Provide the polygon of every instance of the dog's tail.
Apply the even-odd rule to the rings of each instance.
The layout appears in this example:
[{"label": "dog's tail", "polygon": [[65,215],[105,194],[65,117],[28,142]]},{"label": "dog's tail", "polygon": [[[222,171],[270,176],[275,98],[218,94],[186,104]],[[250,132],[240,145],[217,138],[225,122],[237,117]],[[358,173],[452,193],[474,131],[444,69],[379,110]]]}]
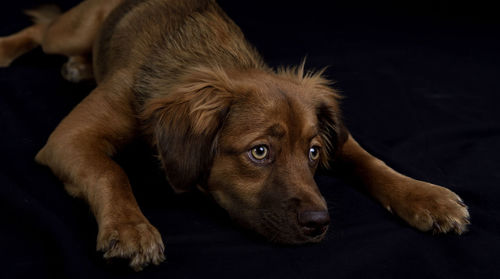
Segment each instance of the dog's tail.
[{"label": "dog's tail", "polygon": [[50,23],[58,17],[60,16],[61,12],[60,8],[58,6],[54,5],[43,5],[33,9],[29,9],[24,11],[25,14],[31,17],[32,21],[36,24],[48,24]]}]

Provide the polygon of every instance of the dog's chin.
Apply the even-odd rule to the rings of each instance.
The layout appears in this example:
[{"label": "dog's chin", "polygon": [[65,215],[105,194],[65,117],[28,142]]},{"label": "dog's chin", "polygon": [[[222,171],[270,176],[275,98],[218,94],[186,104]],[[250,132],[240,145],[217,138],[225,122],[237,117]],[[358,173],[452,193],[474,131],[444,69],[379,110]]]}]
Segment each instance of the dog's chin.
[{"label": "dog's chin", "polygon": [[320,234],[313,236],[308,235],[308,233],[303,230],[297,229],[299,230],[288,230],[284,228],[277,230],[271,230],[257,231],[262,235],[270,242],[282,245],[298,245],[312,243],[317,243],[321,242],[324,238],[327,232],[327,228]]},{"label": "dog's chin", "polygon": [[268,212],[264,214],[260,213],[257,218],[245,218],[243,219],[232,216],[234,221],[247,229],[253,231],[267,239],[269,242],[282,245],[298,245],[312,243],[318,243],[323,240],[328,230],[328,225],[321,232],[317,232],[311,235],[311,231],[307,228],[301,227],[297,223],[295,218],[279,218],[284,216],[279,216],[275,214],[271,214]]}]

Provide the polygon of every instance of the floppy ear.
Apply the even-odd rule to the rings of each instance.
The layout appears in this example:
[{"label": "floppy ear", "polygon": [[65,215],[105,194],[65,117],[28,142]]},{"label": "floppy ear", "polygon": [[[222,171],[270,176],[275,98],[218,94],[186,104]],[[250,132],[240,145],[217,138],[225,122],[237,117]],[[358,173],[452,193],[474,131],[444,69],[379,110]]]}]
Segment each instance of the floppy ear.
[{"label": "floppy ear", "polygon": [[332,161],[333,161],[347,139],[349,134],[343,123],[339,103],[342,97],[336,90],[331,87],[332,82],[322,76],[326,68],[319,71],[305,71],[305,59],[298,67],[284,68],[279,69],[278,73],[298,83],[304,87],[303,93],[312,101],[312,106],[316,109],[316,113],[318,121],[319,133],[322,139],[324,147],[322,149],[321,166],[325,168],[329,168]]},{"label": "floppy ear", "polygon": [[322,86],[321,90],[317,93],[316,106],[316,111],[318,122],[319,132],[324,145],[321,164],[325,168],[329,168],[331,160],[333,161],[347,139],[349,133],[343,123],[339,104],[340,96],[335,90],[327,86]]},{"label": "floppy ear", "polygon": [[148,120],[154,143],[157,148],[161,163],[166,173],[167,179],[176,192],[183,192],[188,191],[206,178],[217,148],[216,143],[217,135],[229,110],[231,100],[231,96],[224,83],[224,79],[208,70],[191,74],[181,82],[181,86],[171,88],[166,96],[155,99],[147,103],[143,115]]},{"label": "floppy ear", "polygon": [[297,70],[298,74],[302,76],[301,81],[303,85],[307,86],[309,94],[315,108],[318,121],[319,133],[322,139],[324,146],[322,150],[321,163],[322,167],[329,168],[332,161],[333,161],[347,139],[349,132],[343,124],[340,103],[342,97],[336,90],[331,87],[332,82],[322,76],[324,69],[318,72],[312,72],[304,73],[304,63]]}]

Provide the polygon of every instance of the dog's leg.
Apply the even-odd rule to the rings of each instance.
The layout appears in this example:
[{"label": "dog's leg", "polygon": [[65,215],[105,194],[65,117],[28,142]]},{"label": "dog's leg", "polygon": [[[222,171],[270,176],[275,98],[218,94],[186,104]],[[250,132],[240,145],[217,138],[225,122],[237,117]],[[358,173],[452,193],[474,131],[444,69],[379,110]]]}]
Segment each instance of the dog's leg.
[{"label": "dog's leg", "polygon": [[444,233],[452,231],[458,234],[465,232],[469,223],[469,214],[467,208],[459,196],[446,188],[410,178],[399,173],[389,167],[385,163],[366,152],[350,135],[341,150],[338,163],[341,170],[351,178],[356,180],[376,199],[388,210],[399,216],[413,226],[422,231],[432,231],[438,233]]},{"label": "dog's leg", "polygon": [[44,52],[51,54],[58,54],[65,55],[69,57],[90,53],[95,39],[99,31],[102,24],[112,10],[124,0],[88,0],[81,3],[63,14],[52,22],[44,34],[42,45]]},{"label": "dog's leg", "polygon": [[0,67],[8,67],[16,58],[38,46],[42,43],[44,32],[52,21],[59,16],[60,13],[58,8],[54,6],[44,6],[38,9],[25,11],[26,13],[32,17],[35,24],[9,36],[4,37],[0,37]]},{"label": "dog's leg", "polygon": [[140,210],[132,192],[127,176],[120,166],[111,159],[118,148],[130,140],[135,131],[136,123],[133,112],[122,90],[117,89],[121,85],[108,83],[100,86],[87,97],[62,121],[49,138],[47,143],[39,152],[36,157],[37,162],[49,166],[52,170],[64,183],[69,194],[85,199],[89,204],[96,218],[99,229],[97,241],[97,249],[104,252],[104,258],[125,258],[130,260],[130,266],[137,271],[149,264],[158,264],[165,259],[163,253],[164,247],[160,234],[149,222]]},{"label": "dog's leg", "polygon": [[17,57],[34,48],[40,45],[45,53],[64,55],[70,57],[75,57],[88,56],[92,51],[93,44],[102,24],[112,10],[124,0],[86,0],[63,14],[59,14],[54,7],[50,6],[50,8],[45,7],[25,12],[29,15],[32,16],[35,24],[13,35],[0,38],[0,66],[6,67]]},{"label": "dog's leg", "polygon": [[72,82],[79,82],[85,80],[93,79],[92,63],[91,54],[94,42],[100,29],[102,24],[112,10],[124,0],[109,0],[105,1],[99,0],[88,0],[81,3],[60,16],[53,21],[43,34],[42,47],[45,53],[65,55],[69,57],[68,62],[63,65],[61,72],[65,79]]},{"label": "dog's leg", "polygon": [[5,37],[0,37],[0,67],[7,67],[18,57],[34,48],[39,44],[32,39],[32,34],[37,33],[34,25],[15,34]]},{"label": "dog's leg", "polygon": [[36,47],[39,44],[33,39],[33,35],[37,33],[36,29],[40,27],[31,26],[15,34],[5,37],[0,37],[0,67],[7,67],[18,57]]}]

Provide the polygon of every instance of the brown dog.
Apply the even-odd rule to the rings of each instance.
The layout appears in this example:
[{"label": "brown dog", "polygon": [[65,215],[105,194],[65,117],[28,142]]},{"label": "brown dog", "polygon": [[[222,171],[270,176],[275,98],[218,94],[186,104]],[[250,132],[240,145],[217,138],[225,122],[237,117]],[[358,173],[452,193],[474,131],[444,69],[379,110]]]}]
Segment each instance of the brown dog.
[{"label": "brown dog", "polygon": [[[235,221],[265,236],[272,241],[284,243],[319,242],[324,236],[330,222],[327,207],[312,177],[318,166],[328,167],[330,161],[345,174],[356,179],[386,208],[420,230],[446,233],[451,231],[460,234],[466,230],[469,216],[466,206],[456,194],[445,188],[413,179],[398,173],[360,147],[342,124],[338,102],[339,96],[319,73],[305,73],[303,66],[275,71],[266,65],[238,28],[212,0],[88,0],[60,16],[55,9],[46,8],[28,12],[36,19],[34,25],[12,36],[0,38],[0,64],[6,66],[16,57],[40,44],[45,52],[65,55],[70,58],[63,71],[65,78],[76,81],[89,77],[93,73],[98,85],[57,127],[36,157],[36,161],[49,167],[63,182],[69,194],[87,200],[99,224],[97,249],[105,252],[104,258],[118,257],[130,259],[130,264],[136,271],[151,263],[158,264],[164,259],[164,246],[160,235],[142,214],[133,195],[126,174],[111,158],[124,145],[140,134],[146,136],[157,149],[168,180],[176,191],[181,192],[197,187],[213,196]],[[87,60],[93,55],[93,68]]]}]

